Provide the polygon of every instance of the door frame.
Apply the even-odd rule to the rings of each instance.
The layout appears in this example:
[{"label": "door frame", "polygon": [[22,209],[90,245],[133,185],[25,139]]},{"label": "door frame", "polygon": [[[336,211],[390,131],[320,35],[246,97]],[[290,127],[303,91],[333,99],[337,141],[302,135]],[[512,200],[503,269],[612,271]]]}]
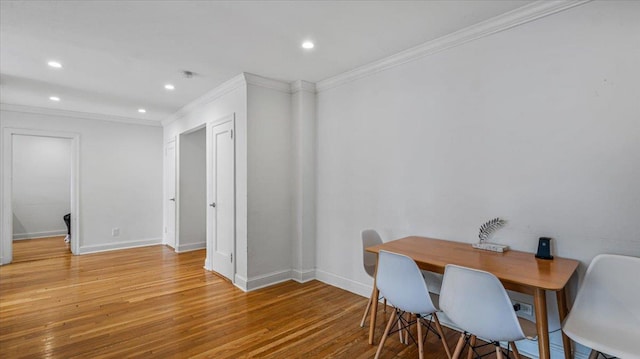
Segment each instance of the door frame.
[{"label": "door frame", "polygon": [[13,135],[17,135],[59,138],[71,140],[71,179],[70,203],[71,215],[71,227],[72,235],[70,241],[71,252],[75,255],[79,254],[81,240],[80,231],[80,218],[79,207],[80,199],[79,184],[80,134],[70,132],[24,129],[18,128],[3,128],[2,185],[0,191],[2,195],[0,215],[0,221],[2,229],[0,232],[0,264],[7,264],[12,262],[13,258],[13,191],[12,181],[13,175]]},{"label": "door frame", "polygon": [[180,182],[182,168],[180,159],[181,157],[182,136],[204,129],[205,129],[205,146],[208,150],[206,126],[208,125],[204,123],[180,133],[174,137],[176,149],[175,150],[176,161],[175,172],[175,199],[176,197],[175,206],[176,213],[175,224],[175,244],[174,251],[178,251],[180,244],[180,224],[181,202],[181,196],[180,192],[181,184],[181,180]]},{"label": "door frame", "polygon": [[204,266],[205,270],[213,271],[213,256],[211,255],[213,230],[213,219],[211,213],[212,210],[210,205],[213,201],[212,194],[213,172],[213,155],[212,157],[213,144],[211,139],[212,133],[212,129],[217,126],[225,123],[230,122],[233,133],[233,157],[232,162],[233,168],[232,172],[233,180],[233,233],[232,254],[233,258],[232,265],[231,283],[236,283],[235,277],[237,272],[237,257],[236,253],[237,235],[237,200],[236,155],[236,138],[235,113],[231,113],[206,124],[206,155],[207,159],[206,163],[207,179],[207,217],[206,256]]},{"label": "door frame", "polygon": [[[165,166],[167,166],[169,160],[167,157],[169,145],[173,142],[174,150],[174,159],[173,157],[174,164],[173,168],[174,170],[172,174],[165,170],[165,174],[168,176],[174,175],[174,205],[174,232],[173,245],[174,251],[177,246],[178,240],[178,191],[178,144],[177,137],[173,137],[165,142]],[[165,245],[169,245],[167,237],[168,231],[169,211],[166,207],[164,213],[165,218],[163,238],[163,242]],[[162,201],[168,201],[169,188],[166,184]]]}]

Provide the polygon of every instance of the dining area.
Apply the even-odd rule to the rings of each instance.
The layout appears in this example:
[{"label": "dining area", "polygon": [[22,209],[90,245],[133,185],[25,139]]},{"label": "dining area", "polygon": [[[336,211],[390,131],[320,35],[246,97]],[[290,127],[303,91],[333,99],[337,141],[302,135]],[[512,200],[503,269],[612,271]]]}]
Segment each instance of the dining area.
[{"label": "dining area", "polygon": [[[425,346],[427,334],[432,333],[438,338],[448,359],[493,357],[521,359],[516,342],[529,341],[537,344],[537,353],[526,353],[530,356],[547,359],[558,357],[558,348],[565,359],[581,357],[574,348],[579,344],[590,350],[589,359],[602,358],[640,358],[640,346],[636,337],[640,330],[640,315],[634,304],[640,297],[640,286],[637,278],[629,279],[629,273],[640,273],[640,258],[620,255],[601,254],[592,259],[575,295],[570,290],[570,282],[578,276],[579,260],[507,249],[502,252],[474,248],[473,244],[419,236],[410,236],[384,242],[374,229],[362,230],[363,267],[373,280],[373,287],[360,326],[368,329],[368,343],[377,346],[376,358],[382,358],[385,342],[397,336],[403,344],[417,344],[419,358],[429,357],[429,348]],[[532,319],[520,314],[521,304],[509,297],[514,292],[530,296],[533,300]],[[560,322],[561,346],[550,342],[550,322]],[[447,343],[444,326],[459,332],[456,343]],[[380,307],[387,313],[388,321],[378,322]],[[385,325],[381,338],[376,336],[378,325]],[[552,356],[552,346],[556,347]]]}]

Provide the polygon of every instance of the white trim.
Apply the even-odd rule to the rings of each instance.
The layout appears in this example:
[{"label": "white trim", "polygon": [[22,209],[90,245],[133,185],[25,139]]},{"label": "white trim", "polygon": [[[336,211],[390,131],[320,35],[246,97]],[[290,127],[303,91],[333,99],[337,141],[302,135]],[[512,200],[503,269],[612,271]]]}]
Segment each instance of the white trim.
[{"label": "white trim", "polygon": [[316,279],[322,282],[348,291],[362,296],[367,298],[371,295],[373,284],[368,285],[343,277],[322,270],[316,269],[315,271],[316,275]]},{"label": "white trim", "polygon": [[371,63],[321,81],[315,85],[318,92],[324,91],[353,81],[400,65],[451,48],[530,22],[586,3],[592,0],[560,0],[552,1],[540,0],[460,30]]},{"label": "white trim", "polygon": [[197,243],[193,243],[181,245],[179,245],[175,248],[175,252],[177,253],[181,253],[198,250],[202,249],[206,249],[206,242],[201,242]]},{"label": "white trim", "polygon": [[162,121],[162,126],[167,126],[173,122],[182,118],[196,109],[218,99],[241,86],[246,84],[244,73],[241,73],[206,93],[200,97],[189,103]]},{"label": "white trim", "polygon": [[249,73],[243,73],[246,83],[252,85],[258,86],[275,90],[286,93],[291,93],[291,87],[289,83],[276,80],[272,79]]},{"label": "white trim", "polygon": [[291,82],[290,85],[290,92],[292,93],[296,93],[302,91],[312,93],[316,93],[316,84],[311,82],[309,82],[302,80],[296,80],[298,81]]},{"label": "white trim", "polygon": [[79,198],[80,194],[79,190],[80,176],[80,134],[71,132],[52,131],[12,128],[7,127],[0,129],[3,137],[3,146],[1,167],[3,172],[2,179],[2,185],[0,192],[1,209],[0,214],[0,256],[2,259],[0,265],[12,262],[13,227],[12,208],[13,196],[12,191],[13,145],[12,136],[17,135],[62,138],[71,140],[71,185],[70,202],[72,234],[70,246],[73,254],[80,254],[80,243],[82,239],[80,229],[80,203]]},{"label": "white trim", "polygon": [[233,284],[240,289],[245,292],[247,292],[247,278],[238,274],[237,273],[234,277],[234,281]]},{"label": "white trim", "polygon": [[64,230],[46,231],[30,233],[17,233],[19,234],[14,233],[13,236],[13,240],[22,240],[42,238],[52,237],[59,236],[65,236],[67,233],[67,231],[63,229]]},{"label": "white trim", "polygon": [[315,269],[310,269],[312,270],[292,270],[291,273],[291,279],[292,279],[297,282],[302,283],[303,283],[316,279],[316,276]]},{"label": "white trim", "polygon": [[246,285],[247,291],[251,291],[266,287],[283,282],[287,281],[292,279],[291,270],[286,270],[282,271],[279,271],[266,274],[249,278]]},{"label": "white trim", "polygon": [[74,111],[28,106],[23,105],[7,104],[0,104],[0,110],[4,111],[35,114],[73,118],[87,120],[94,120],[114,122],[147,126],[160,127],[161,125],[160,121],[125,117],[112,115]]},{"label": "white trim", "polygon": [[132,241],[120,242],[114,242],[106,244],[83,246],[80,247],[80,254],[96,253],[109,251],[142,247],[157,245],[162,245],[162,238],[155,238],[153,239],[149,239]]}]

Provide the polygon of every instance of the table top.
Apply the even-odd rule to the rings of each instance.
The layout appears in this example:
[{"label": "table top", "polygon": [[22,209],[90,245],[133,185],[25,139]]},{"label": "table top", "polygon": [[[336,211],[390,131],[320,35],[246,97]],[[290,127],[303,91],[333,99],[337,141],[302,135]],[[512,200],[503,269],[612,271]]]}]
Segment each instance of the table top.
[{"label": "table top", "polygon": [[502,253],[494,252],[473,248],[471,244],[423,237],[411,236],[366,248],[367,251],[375,253],[384,250],[409,256],[423,269],[439,273],[444,273],[444,268],[448,263],[486,271],[491,273],[500,279],[507,289],[520,290],[528,288],[536,288],[555,291],[562,290],[579,265],[577,260],[555,257],[551,260],[537,259],[532,253],[510,250]]}]

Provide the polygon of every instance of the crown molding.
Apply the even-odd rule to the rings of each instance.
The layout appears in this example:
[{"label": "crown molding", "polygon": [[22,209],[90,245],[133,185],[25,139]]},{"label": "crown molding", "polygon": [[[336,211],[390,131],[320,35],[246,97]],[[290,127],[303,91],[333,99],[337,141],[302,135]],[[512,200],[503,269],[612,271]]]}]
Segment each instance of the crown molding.
[{"label": "crown molding", "polygon": [[286,93],[291,93],[290,85],[289,83],[264,77],[257,75],[249,73],[243,73],[247,84],[258,86],[275,90]]},{"label": "crown molding", "polygon": [[290,91],[291,93],[295,93],[301,91],[303,91],[311,93],[316,93],[316,84],[314,83],[309,82],[301,80],[296,80],[298,81],[291,82],[290,85]]},{"label": "crown molding", "polygon": [[160,127],[161,125],[160,121],[133,118],[111,115],[65,110],[31,106],[1,103],[0,106],[0,110],[11,112],[25,113],[73,118],[88,120],[94,120],[114,122],[156,127]]},{"label": "crown molding", "polygon": [[170,116],[162,120],[162,126],[166,126],[177,120],[181,119],[194,110],[221,97],[243,85],[253,85],[271,89],[290,94],[291,90],[289,83],[276,80],[249,73],[242,73],[237,75],[193,101],[189,103]]},{"label": "crown molding", "polygon": [[359,79],[439,52],[512,28],[583,4],[592,0],[556,0],[552,1],[540,0],[535,2],[462,29],[453,33],[441,37],[390,56],[321,81],[316,84],[317,93]]},{"label": "crown molding", "polygon": [[245,75],[246,74],[242,73],[230,79],[196,99],[181,108],[173,114],[161,121],[162,126],[166,126],[173,122],[182,118],[195,109],[199,107],[207,104],[246,84]]}]

